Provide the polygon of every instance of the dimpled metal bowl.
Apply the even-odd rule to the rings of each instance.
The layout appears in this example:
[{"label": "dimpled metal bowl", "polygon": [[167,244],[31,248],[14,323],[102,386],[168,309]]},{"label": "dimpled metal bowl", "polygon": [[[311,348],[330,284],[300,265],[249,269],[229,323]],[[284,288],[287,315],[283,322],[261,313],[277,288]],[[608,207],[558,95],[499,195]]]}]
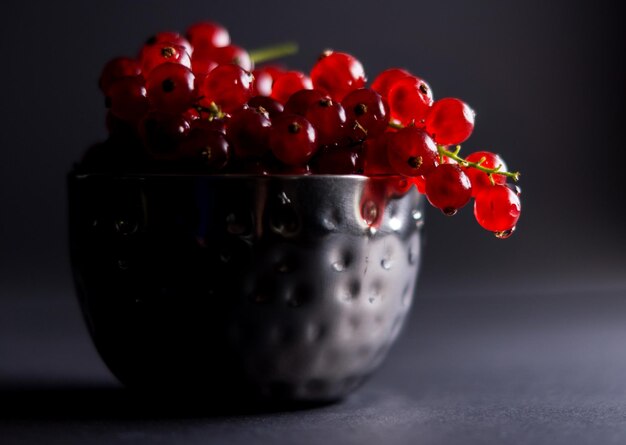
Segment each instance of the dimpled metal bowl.
[{"label": "dimpled metal bowl", "polygon": [[125,384],[133,387],[198,388],[220,395],[258,396],[284,400],[323,401],[340,399],[354,389],[381,363],[404,322],[413,297],[420,258],[423,199],[414,189],[402,191],[403,181],[397,178],[376,179],[359,176],[299,176],[117,175],[73,173],[69,175],[71,258],[80,301],[97,350],[114,374]]}]

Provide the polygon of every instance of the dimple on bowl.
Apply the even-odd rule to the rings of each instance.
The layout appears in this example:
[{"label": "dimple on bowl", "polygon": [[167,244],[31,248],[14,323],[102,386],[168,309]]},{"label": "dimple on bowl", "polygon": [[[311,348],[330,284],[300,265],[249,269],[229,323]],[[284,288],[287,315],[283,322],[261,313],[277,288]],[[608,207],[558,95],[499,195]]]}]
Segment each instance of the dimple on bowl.
[{"label": "dimple on bowl", "polygon": [[126,385],[138,387],[199,388],[221,395],[308,401],[338,400],[352,391],[379,366],[402,326],[411,305],[419,266],[423,204],[423,197],[399,178],[370,178],[358,176],[139,175],[73,173],[69,175],[71,259],[79,297],[96,348],[113,373]]}]

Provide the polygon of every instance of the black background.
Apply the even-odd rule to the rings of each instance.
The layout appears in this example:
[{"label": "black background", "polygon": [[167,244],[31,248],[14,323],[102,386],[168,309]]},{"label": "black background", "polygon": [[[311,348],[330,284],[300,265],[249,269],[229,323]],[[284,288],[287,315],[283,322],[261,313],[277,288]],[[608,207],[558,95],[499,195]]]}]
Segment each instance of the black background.
[{"label": "black background", "polygon": [[[453,96],[466,100],[477,112],[476,130],[464,150],[486,149],[501,153],[511,168],[522,171],[523,214],[514,237],[499,241],[476,225],[469,207],[450,219],[429,208],[423,267],[418,288],[418,299],[467,299],[491,296],[501,304],[514,303],[528,295],[561,298],[567,311],[570,292],[576,292],[578,305],[595,307],[595,292],[626,290],[626,251],[624,167],[625,83],[624,7],[617,1],[548,2],[535,0],[520,2],[487,1],[388,2],[364,1],[264,2],[193,1],[21,2],[3,6],[0,18],[1,65],[0,126],[0,298],[4,300],[5,322],[27,301],[33,300],[33,312],[51,302],[74,309],[54,315],[59,320],[81,323],[74,301],[67,245],[65,174],[90,144],[105,139],[105,108],[96,82],[105,61],[119,55],[135,55],[144,39],[158,30],[184,31],[189,24],[202,19],[216,20],[229,28],[233,42],[250,49],[286,41],[298,41],[300,52],[284,61],[291,67],[308,71],[322,49],[331,48],[352,53],[362,61],[370,80],[387,67],[403,67],[428,80],[437,98]],[[0,332],[16,336],[15,331],[45,334],[35,317],[24,316],[23,323],[6,323]],[[11,374],[19,346],[0,348],[0,377]],[[31,357],[23,362],[35,365],[38,359]]]}]

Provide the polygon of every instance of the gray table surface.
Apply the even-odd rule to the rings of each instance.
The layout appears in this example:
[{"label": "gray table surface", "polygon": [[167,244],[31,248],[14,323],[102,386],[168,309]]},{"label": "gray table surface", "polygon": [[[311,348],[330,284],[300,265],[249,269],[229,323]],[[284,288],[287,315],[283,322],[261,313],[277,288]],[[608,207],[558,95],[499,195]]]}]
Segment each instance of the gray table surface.
[{"label": "gray table surface", "polygon": [[427,444],[626,444],[626,290],[564,293],[479,296],[472,295],[446,296],[423,295],[417,298],[407,327],[382,368],[366,385],[340,404],[288,411],[189,409],[182,404],[158,399],[144,402],[120,387],[102,364],[89,339],[73,296],[23,295],[27,291],[3,293],[0,299],[0,444],[112,443],[181,444],[236,443],[307,444],[329,443],[364,444],[396,443]]}]

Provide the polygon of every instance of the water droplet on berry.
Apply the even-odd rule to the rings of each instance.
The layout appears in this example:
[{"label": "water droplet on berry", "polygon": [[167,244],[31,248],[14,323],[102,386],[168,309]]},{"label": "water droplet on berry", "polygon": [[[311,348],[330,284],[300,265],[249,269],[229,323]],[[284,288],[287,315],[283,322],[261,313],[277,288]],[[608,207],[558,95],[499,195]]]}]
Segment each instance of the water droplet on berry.
[{"label": "water droplet on berry", "polygon": [[115,230],[120,234],[125,236],[133,234],[137,231],[138,227],[137,223],[135,221],[124,219],[119,219],[115,221]]},{"label": "water droplet on berry", "polygon": [[381,267],[385,270],[390,270],[393,264],[392,260],[390,258],[386,257],[381,260]]},{"label": "water droplet on berry", "polygon": [[363,204],[362,209],[362,217],[366,224],[370,225],[374,224],[377,219],[378,215],[378,207],[374,201],[368,200]]},{"label": "water droplet on berry", "polygon": [[510,229],[504,231],[494,232],[495,237],[499,239],[506,239],[510,237],[515,231],[516,227],[515,226]]}]

